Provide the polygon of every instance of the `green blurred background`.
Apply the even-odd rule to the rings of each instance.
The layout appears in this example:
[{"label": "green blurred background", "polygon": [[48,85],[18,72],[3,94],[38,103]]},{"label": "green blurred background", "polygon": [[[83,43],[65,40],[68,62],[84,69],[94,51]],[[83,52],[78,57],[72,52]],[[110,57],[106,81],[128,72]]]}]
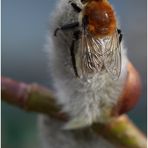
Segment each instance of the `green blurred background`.
[{"label": "green blurred background", "polygon": [[[47,34],[49,20],[49,16],[50,12],[54,9],[55,2],[59,0],[43,0],[45,1],[37,0],[2,0],[2,68],[2,74],[9,77],[29,83],[33,82],[37,82],[43,85],[50,87],[51,84],[50,79],[50,75],[48,67],[48,60],[46,54],[44,50],[45,39]],[[130,117],[141,130],[146,133],[146,129],[147,121],[146,109],[147,105],[146,100],[146,84],[147,80],[146,73],[146,29],[146,0],[111,0],[111,2],[114,6],[117,12],[120,22],[122,30],[124,34],[125,43],[128,48],[129,57],[139,71],[142,79],[142,95],[140,100],[136,107],[129,113]],[[37,114],[33,113],[27,113],[9,105],[2,103],[2,148],[41,148],[41,146],[37,126]]]}]

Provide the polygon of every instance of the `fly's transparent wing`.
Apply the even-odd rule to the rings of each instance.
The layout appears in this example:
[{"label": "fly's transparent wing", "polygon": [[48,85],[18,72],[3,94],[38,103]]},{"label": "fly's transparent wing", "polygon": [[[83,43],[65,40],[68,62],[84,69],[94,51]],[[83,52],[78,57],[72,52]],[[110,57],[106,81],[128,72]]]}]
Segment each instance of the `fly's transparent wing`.
[{"label": "fly's transparent wing", "polygon": [[121,46],[119,42],[119,35],[117,31],[115,31],[115,32],[112,36],[108,37],[111,39],[108,39],[105,45],[105,51],[103,55],[103,57],[104,65],[107,71],[111,76],[112,78],[116,80],[117,79],[119,78],[121,71]]},{"label": "fly's transparent wing", "polygon": [[102,54],[102,49],[101,49],[102,47],[100,42],[100,44],[95,42],[93,37],[91,37],[91,35],[85,31],[83,31],[82,34],[80,42],[80,63],[81,67],[82,75],[87,75],[93,73],[95,73],[101,71],[103,65]]}]

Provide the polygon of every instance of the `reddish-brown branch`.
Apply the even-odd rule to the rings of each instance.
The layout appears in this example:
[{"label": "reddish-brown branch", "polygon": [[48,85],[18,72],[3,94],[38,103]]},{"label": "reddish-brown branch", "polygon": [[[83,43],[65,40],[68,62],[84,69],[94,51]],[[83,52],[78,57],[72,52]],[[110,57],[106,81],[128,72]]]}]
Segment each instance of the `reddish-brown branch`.
[{"label": "reddish-brown branch", "polygon": [[46,88],[37,84],[27,84],[22,82],[18,82],[9,78],[4,77],[3,76],[1,80],[2,86],[2,100],[12,105],[14,105],[26,111],[31,111],[40,113],[44,113],[56,118],[58,118],[61,120],[65,120],[68,118],[64,114],[60,112],[60,107],[57,106],[55,101],[55,97],[54,97],[52,92]]}]

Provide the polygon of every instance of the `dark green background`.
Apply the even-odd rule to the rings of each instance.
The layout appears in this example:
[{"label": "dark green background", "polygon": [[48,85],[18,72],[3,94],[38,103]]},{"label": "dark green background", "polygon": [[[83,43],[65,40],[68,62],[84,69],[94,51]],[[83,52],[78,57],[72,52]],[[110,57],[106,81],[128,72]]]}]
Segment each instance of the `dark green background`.
[{"label": "dark green background", "polygon": [[[33,82],[37,82],[46,86],[50,86],[50,79],[48,67],[48,60],[46,54],[43,50],[47,31],[48,27],[48,21],[50,12],[54,9],[55,1],[53,0],[2,0],[2,75],[4,75],[12,78],[30,83]],[[140,100],[136,107],[129,113],[131,118],[140,129],[146,133],[146,76],[146,9],[146,0],[111,0],[116,10],[121,23],[121,27],[124,34],[125,44],[128,48],[128,52],[130,60],[134,63],[135,67],[139,70],[142,80],[142,95]],[[41,146],[37,129],[37,118],[35,113],[26,113],[20,110],[10,106],[2,102],[2,148],[41,148]]]}]

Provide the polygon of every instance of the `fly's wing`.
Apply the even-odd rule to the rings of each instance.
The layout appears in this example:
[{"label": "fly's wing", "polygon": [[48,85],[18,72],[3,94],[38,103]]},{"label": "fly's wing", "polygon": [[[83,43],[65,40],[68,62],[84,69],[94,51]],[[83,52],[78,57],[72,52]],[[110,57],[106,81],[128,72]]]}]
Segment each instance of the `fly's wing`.
[{"label": "fly's wing", "polygon": [[80,65],[82,73],[82,75],[86,75],[98,72],[102,71],[101,70],[103,65],[102,54],[102,47],[100,42],[100,44],[95,42],[93,37],[91,37],[91,35],[86,31],[82,31],[82,35],[80,41],[80,52],[79,50],[80,54]]},{"label": "fly's wing", "polygon": [[119,78],[121,71],[121,47],[119,39],[119,35],[117,31],[115,31],[115,33],[107,39],[107,42],[105,44],[105,49],[103,55],[103,57],[104,65],[107,71],[115,81],[116,80]]}]

